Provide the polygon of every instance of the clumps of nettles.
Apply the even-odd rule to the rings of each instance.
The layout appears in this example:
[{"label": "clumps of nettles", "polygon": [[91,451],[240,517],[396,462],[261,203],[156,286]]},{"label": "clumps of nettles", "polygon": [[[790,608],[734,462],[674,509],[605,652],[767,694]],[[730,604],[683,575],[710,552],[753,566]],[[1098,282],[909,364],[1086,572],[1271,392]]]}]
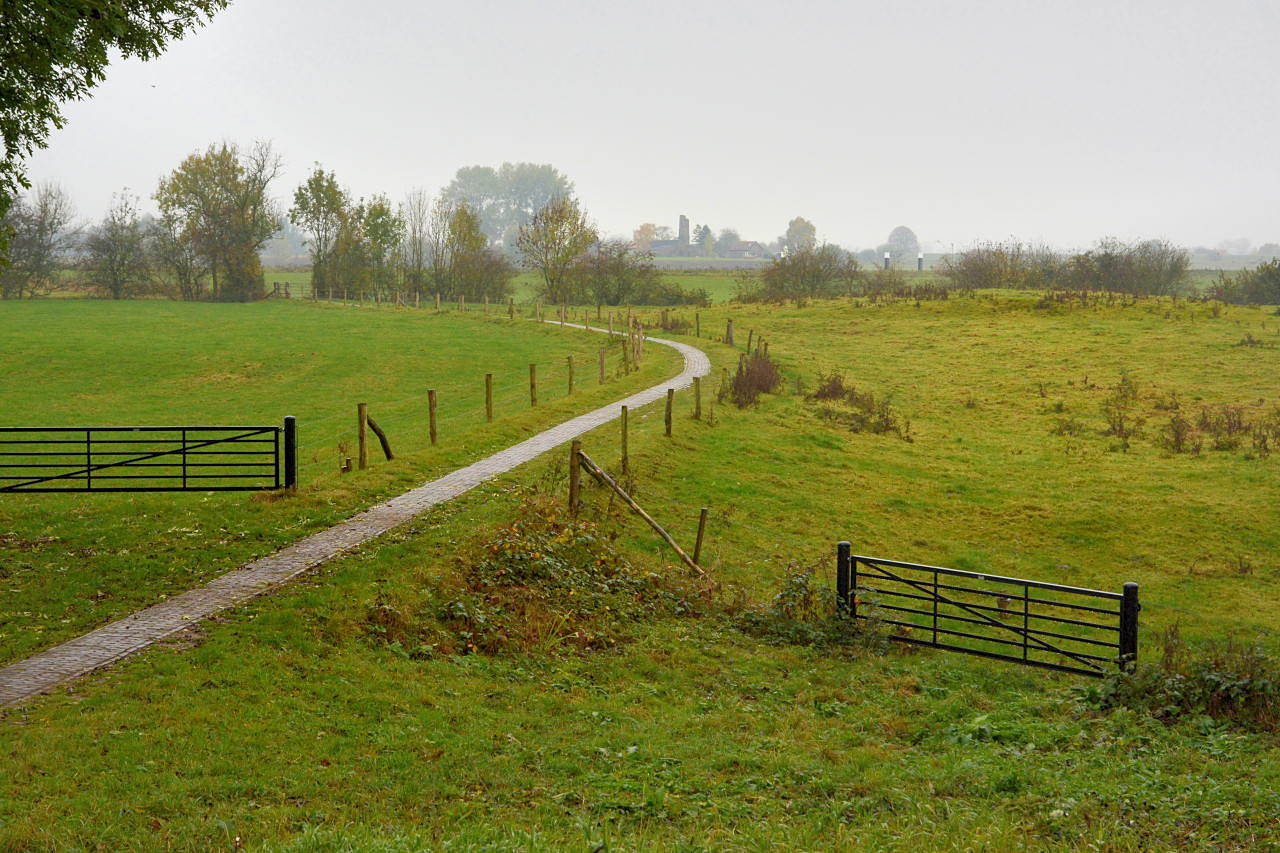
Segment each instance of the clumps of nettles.
[{"label": "clumps of nettles", "polygon": [[[1133,441],[1143,435],[1145,426],[1155,426],[1149,432],[1156,445],[1166,453],[1199,455],[1204,450],[1227,452],[1244,450],[1248,458],[1265,458],[1280,448],[1280,405],[1272,404],[1268,409],[1262,400],[1250,407],[1238,404],[1200,405],[1194,408],[1185,404],[1175,391],[1144,396],[1144,391],[1127,371],[1122,371],[1118,382],[1101,401],[1100,409],[1107,425],[1101,434],[1119,439],[1112,450],[1129,451]],[[1055,435],[1078,436],[1088,434],[1089,428],[1075,417],[1059,418],[1050,432]],[[1053,411],[1065,411],[1065,403],[1059,401]],[[1085,389],[1092,389],[1086,378]]]},{"label": "clumps of nettles", "polygon": [[609,649],[628,640],[638,625],[661,617],[695,615],[700,611],[699,592],[693,580],[673,571],[661,574],[636,567],[615,549],[608,534],[592,521],[567,517],[562,505],[547,495],[526,496],[512,522],[488,531],[464,548],[457,561],[457,572],[438,582],[422,602],[410,607],[379,598],[366,608],[365,627],[369,637],[410,658],[465,654],[588,652]]},{"label": "clumps of nettles", "polygon": [[890,434],[908,442],[912,442],[910,421],[902,416],[887,397],[877,397],[874,392],[859,389],[847,382],[841,373],[834,371],[830,374],[820,373],[816,387],[809,399],[818,403],[818,415],[824,419],[838,423],[855,433],[869,432],[877,435]]},{"label": "clumps of nettles", "polygon": [[744,608],[733,617],[734,626],[744,633],[773,644],[819,647],[828,650],[841,649],[882,653],[887,650],[890,639],[873,613],[868,619],[856,619],[840,604],[836,590],[818,581],[815,576],[822,568],[822,564],[805,568],[792,564],[782,579],[777,593],[769,602]]}]

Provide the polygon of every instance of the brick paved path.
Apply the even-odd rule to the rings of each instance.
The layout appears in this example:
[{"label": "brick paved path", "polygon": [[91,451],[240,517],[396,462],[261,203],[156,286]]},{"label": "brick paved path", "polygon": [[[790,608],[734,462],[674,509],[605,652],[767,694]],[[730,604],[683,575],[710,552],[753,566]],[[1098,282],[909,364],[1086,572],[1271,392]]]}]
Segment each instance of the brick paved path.
[{"label": "brick paved path", "polygon": [[658,338],[647,338],[649,342],[673,347],[684,355],[685,369],[672,379],[551,428],[513,446],[357,514],[349,520],[312,535],[272,555],[254,561],[222,575],[203,586],[144,609],[91,632],[0,669],[0,706],[14,704],[126,657],[217,612],[274,589],[285,582],[401,524],[433,506],[449,500],[494,477],[619,416],[622,404],[634,409],[663,398],[668,388],[683,389],[711,370],[708,357],[692,346]]}]

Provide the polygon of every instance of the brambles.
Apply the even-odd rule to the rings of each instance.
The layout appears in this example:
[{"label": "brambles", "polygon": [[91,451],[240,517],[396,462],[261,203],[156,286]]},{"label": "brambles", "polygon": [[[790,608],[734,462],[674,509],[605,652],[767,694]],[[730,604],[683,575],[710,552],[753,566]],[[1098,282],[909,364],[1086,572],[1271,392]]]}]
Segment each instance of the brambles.
[{"label": "brambles", "polygon": [[1107,676],[1099,687],[1090,691],[1090,700],[1103,710],[1121,707],[1141,711],[1167,723],[1188,716],[1205,716],[1249,730],[1270,731],[1280,722],[1280,667],[1260,644],[1245,645],[1232,638],[1211,643],[1200,649],[1193,649],[1185,643],[1176,624],[1160,635],[1161,659],[1154,663],[1141,663],[1129,670],[1121,670]]},{"label": "brambles", "polygon": [[738,630],[771,643],[823,647],[852,647],[883,654],[890,642],[874,617],[860,621],[854,619],[840,608],[836,590],[817,584],[814,577],[826,564],[802,569],[792,562],[782,580],[780,590],[768,604],[747,608],[735,617],[734,624]]},{"label": "brambles", "polygon": [[403,606],[380,598],[368,607],[365,619],[366,631],[398,652],[414,658],[453,653],[551,652],[562,648],[583,651],[607,649],[627,640],[629,625],[661,615],[686,615],[695,611],[694,591],[675,580],[637,569],[614,548],[608,535],[591,521],[564,518],[560,504],[545,495],[526,496],[514,521],[481,538],[459,558],[460,572],[433,592],[436,605]]}]

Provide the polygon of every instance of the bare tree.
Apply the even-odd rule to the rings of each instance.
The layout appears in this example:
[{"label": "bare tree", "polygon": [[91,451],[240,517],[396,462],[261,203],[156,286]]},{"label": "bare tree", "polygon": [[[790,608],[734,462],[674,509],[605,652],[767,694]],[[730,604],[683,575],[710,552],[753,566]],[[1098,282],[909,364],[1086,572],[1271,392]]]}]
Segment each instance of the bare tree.
[{"label": "bare tree", "polygon": [[67,193],[58,184],[42,184],[34,192],[15,201],[0,220],[0,229],[11,235],[8,266],[0,266],[0,293],[5,299],[31,297],[50,291],[54,287],[57,271],[76,242],[77,232],[72,226],[74,208]]},{"label": "bare tree", "polygon": [[404,244],[401,251],[406,285],[411,292],[424,292],[427,282],[430,257],[430,234],[431,198],[424,189],[416,188],[408,193],[400,206],[400,215],[404,230]]},{"label": "bare tree", "polygon": [[144,291],[149,283],[150,277],[145,232],[138,215],[138,199],[126,190],[113,198],[113,203],[100,223],[89,232],[84,242],[86,254],[83,264],[87,279],[116,300]]}]

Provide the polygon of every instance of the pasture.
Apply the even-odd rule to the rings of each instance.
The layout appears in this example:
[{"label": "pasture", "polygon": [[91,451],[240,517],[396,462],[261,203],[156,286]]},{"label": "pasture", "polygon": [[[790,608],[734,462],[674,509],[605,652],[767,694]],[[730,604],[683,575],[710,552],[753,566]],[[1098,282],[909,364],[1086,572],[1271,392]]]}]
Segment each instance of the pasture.
[{"label": "pasture", "polygon": [[[643,504],[685,544],[704,505],[712,519],[703,561],[722,589],[646,615],[629,610],[610,624],[612,647],[574,652],[564,622],[536,646],[488,655],[449,642],[465,576],[563,498],[565,453],[546,457],[471,493],[281,591],[56,695],[0,713],[0,849],[222,847],[283,850],[836,849],[1262,849],[1280,842],[1280,755],[1274,733],[1241,731],[1203,715],[1164,723],[1130,711],[1099,712],[1093,681],[936,652],[820,649],[742,634],[740,614],[773,601],[785,578],[809,567],[827,584],[836,539],[872,555],[1110,589],[1132,580],[1143,586],[1141,656],[1159,656],[1159,633],[1176,625],[1192,642],[1232,635],[1269,646],[1280,623],[1280,457],[1244,440],[1217,450],[1207,421],[1199,453],[1170,451],[1161,438],[1173,417],[1234,408],[1257,424],[1280,403],[1280,318],[1260,310],[1154,300],[1043,304],[1038,294],[994,293],[936,302],[829,301],[802,308],[719,304],[698,314],[714,373],[704,384],[704,418],[693,420],[689,393],[678,395],[674,437],[667,438],[656,406],[632,416],[630,483]],[[52,496],[0,504],[5,566],[4,630],[9,658],[95,623],[83,615],[100,589],[121,609],[188,584],[562,417],[675,372],[674,359],[651,347],[642,373],[485,425],[460,426],[459,446],[406,442],[406,459],[342,477],[333,470],[356,394],[406,437],[420,421],[421,387],[465,389],[485,357],[511,366],[595,352],[585,334],[482,317],[312,305],[196,306],[57,303],[0,307],[7,334],[45,337],[5,353],[4,401],[52,423],[116,409],[159,418],[196,377],[225,376],[263,418],[334,421],[306,450],[302,494],[276,502],[212,496]],[[653,575],[680,580],[678,564],[643,527],[590,487],[579,537]],[[733,371],[748,335],[764,337],[786,383],[751,409],[712,402],[722,371]],[[848,412],[810,395],[832,373],[888,406],[899,430],[852,432]],[[618,428],[607,425],[584,438],[586,452],[617,472]],[[1128,382],[1128,438],[1107,434],[1119,387]],[[190,403],[211,418],[224,415],[229,395],[201,394]],[[129,336],[152,310],[162,332]],[[738,347],[713,340],[733,318]]]}]

